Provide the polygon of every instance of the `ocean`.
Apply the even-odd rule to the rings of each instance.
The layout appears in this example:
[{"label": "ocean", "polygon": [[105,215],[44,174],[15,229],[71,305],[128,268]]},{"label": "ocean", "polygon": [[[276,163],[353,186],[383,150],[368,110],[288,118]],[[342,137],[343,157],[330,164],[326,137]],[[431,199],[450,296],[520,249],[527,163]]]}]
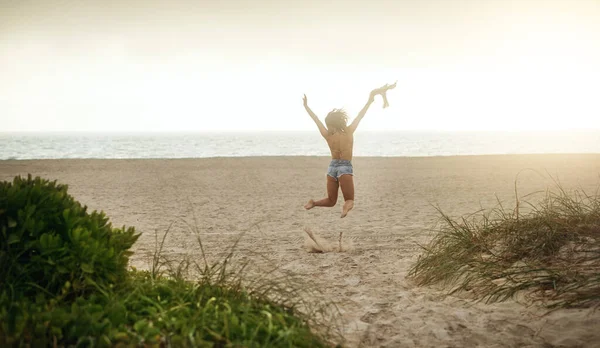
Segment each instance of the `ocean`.
[{"label": "ocean", "polygon": [[[124,158],[196,158],[250,156],[329,156],[327,145],[316,130],[296,132],[181,133],[0,133],[0,159],[23,159]],[[380,132],[358,131],[355,135],[354,156],[444,156],[500,154],[569,153],[600,153],[600,130],[588,131],[502,132],[433,132],[399,131]]]}]

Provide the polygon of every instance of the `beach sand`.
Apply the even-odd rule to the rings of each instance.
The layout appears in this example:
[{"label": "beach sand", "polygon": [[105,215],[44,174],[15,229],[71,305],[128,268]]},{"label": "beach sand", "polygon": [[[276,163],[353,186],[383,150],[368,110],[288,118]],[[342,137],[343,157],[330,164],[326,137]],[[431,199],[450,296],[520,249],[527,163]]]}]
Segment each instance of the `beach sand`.
[{"label": "beach sand", "polygon": [[[325,194],[325,174],[329,159],[324,157],[275,157],[153,160],[62,160],[0,161],[0,180],[11,180],[16,175],[29,173],[69,184],[69,193],[91,209],[105,211],[115,226],[135,226],[142,235],[134,247],[133,266],[147,268],[155,248],[155,232],[164,233],[173,222],[164,251],[169,257],[200,256],[195,238],[185,224],[197,225],[209,260],[223,259],[241,232],[245,232],[237,248],[235,260],[250,261],[255,269],[272,265],[294,272],[307,282],[318,287],[325,298],[335,301],[345,322],[345,345],[352,347],[592,347],[600,345],[600,313],[587,309],[560,310],[544,316],[545,310],[512,301],[494,304],[472,302],[466,295],[444,296],[444,291],[433,287],[418,287],[405,277],[420,253],[419,244],[425,244],[431,236],[428,230],[439,218],[436,206],[454,217],[495,206],[497,196],[511,208],[514,204],[515,179],[520,196],[553,186],[550,174],[567,189],[580,188],[594,194],[600,183],[600,155],[500,155],[484,156],[409,158],[354,158],[356,206],[345,219],[340,219],[342,196],[335,208],[315,208],[307,212],[302,208],[309,198],[321,199]],[[312,253],[307,251],[305,227],[333,244],[342,231],[346,252]]]}]

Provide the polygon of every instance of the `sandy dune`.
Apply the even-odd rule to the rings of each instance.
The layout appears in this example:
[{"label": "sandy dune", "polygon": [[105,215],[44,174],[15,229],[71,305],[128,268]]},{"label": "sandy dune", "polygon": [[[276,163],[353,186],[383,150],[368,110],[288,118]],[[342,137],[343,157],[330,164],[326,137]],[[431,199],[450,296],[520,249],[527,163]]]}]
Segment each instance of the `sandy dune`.
[{"label": "sandy dune", "polygon": [[[92,209],[104,210],[116,225],[135,226],[143,235],[135,246],[134,265],[145,268],[154,248],[154,231],[164,232],[171,223],[176,222],[167,242],[166,252],[171,256],[197,255],[197,246],[183,222],[192,223],[194,210],[209,259],[223,258],[240,232],[247,231],[238,248],[238,259],[252,260],[254,265],[271,264],[295,272],[307,281],[321,288],[324,295],[337,303],[346,323],[345,334],[347,346],[428,347],[596,347],[600,345],[600,313],[587,310],[562,310],[543,317],[544,311],[511,301],[492,305],[472,302],[461,296],[444,297],[443,292],[432,288],[417,287],[404,277],[419,254],[418,243],[424,243],[430,238],[427,230],[438,218],[435,205],[451,215],[465,214],[495,204],[496,196],[511,203],[514,199],[514,183],[518,172],[528,167],[518,177],[518,193],[525,194],[551,186],[548,174],[558,178],[566,188],[580,187],[593,194],[600,183],[600,155],[512,155],[426,158],[355,158],[356,206],[344,220],[339,218],[341,206],[304,211],[303,206],[309,198],[322,198],[325,193],[325,172],[329,159],[322,157],[233,158],[175,160],[84,160],[0,161],[0,180],[11,180],[14,175],[31,173],[69,184],[71,194]],[[309,228],[321,237],[336,243],[340,231],[344,231],[343,242],[353,245],[349,251],[319,254],[306,252],[304,228]]]}]

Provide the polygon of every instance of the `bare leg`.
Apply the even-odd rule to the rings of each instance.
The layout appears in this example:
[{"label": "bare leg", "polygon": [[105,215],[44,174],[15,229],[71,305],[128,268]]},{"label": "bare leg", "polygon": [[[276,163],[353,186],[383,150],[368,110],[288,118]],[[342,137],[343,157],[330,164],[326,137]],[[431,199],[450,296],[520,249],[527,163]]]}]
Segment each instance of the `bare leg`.
[{"label": "bare leg", "polygon": [[333,177],[327,176],[327,193],[328,197],[317,201],[311,199],[304,207],[308,210],[316,206],[327,207],[333,207],[337,203],[339,184]]},{"label": "bare leg", "polygon": [[349,174],[344,175],[340,176],[339,180],[342,192],[345,200],[344,205],[342,211],[341,218],[344,218],[353,207],[354,205],[354,189],[353,176]]}]

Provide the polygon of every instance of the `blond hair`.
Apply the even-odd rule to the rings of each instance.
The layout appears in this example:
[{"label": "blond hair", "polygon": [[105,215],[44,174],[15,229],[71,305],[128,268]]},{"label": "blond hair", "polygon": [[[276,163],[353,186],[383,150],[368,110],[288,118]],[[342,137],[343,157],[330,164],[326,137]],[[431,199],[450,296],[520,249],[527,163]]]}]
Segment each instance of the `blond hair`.
[{"label": "blond hair", "polygon": [[325,121],[329,133],[332,134],[338,131],[342,132],[346,132],[348,117],[346,112],[342,109],[334,109],[326,116]]}]

